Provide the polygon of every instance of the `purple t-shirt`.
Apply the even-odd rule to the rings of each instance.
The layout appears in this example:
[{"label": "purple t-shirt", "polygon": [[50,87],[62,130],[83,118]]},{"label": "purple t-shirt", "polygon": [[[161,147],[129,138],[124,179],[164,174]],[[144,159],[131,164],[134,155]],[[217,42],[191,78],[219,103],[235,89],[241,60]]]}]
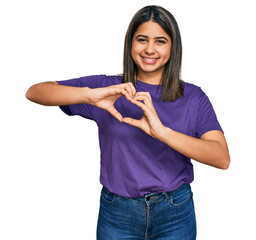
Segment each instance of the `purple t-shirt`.
[{"label": "purple t-shirt", "polygon": [[[97,123],[99,131],[99,139],[101,154],[101,164],[100,183],[112,192],[124,197],[140,197],[153,192],[166,192],[174,190],[185,183],[190,183],[194,180],[193,170],[193,166],[190,159],[176,151],[164,143],[148,135],[139,128],[120,122],[104,109],[101,109],[89,104],[77,104],[66,106],[59,106],[67,115],[78,115],[93,120]],[[208,131],[215,130],[222,130],[212,106],[208,98],[201,88],[189,83],[183,82],[184,88],[184,96],[174,102],[167,102],[159,101],[159,97],[161,93],[161,86],[148,84],[138,80],[135,88],[138,93],[142,91],[151,93],[153,104],[160,119],[164,125],[174,130],[190,136],[198,138]],[[92,88],[105,87],[122,83],[122,76],[115,76],[97,75],[57,82],[63,85]],[[121,113],[123,117],[131,117],[135,119],[140,119],[143,115],[143,111],[137,106],[126,100],[124,95],[115,102],[115,108]]]}]

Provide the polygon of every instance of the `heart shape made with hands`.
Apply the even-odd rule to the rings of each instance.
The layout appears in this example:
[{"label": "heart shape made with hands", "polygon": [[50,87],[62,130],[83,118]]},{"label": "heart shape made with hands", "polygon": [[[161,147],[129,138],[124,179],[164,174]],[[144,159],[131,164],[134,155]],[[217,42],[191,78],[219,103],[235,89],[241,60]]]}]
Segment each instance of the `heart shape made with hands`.
[{"label": "heart shape made with hands", "polygon": [[123,122],[123,119],[126,118],[131,118],[137,120],[141,119],[143,116],[143,111],[140,107],[136,105],[136,93],[134,97],[129,99],[124,95],[119,98],[121,99],[117,99],[117,100],[114,105],[115,108],[117,112],[116,115],[112,115],[115,117],[121,122]]},{"label": "heart shape made with hands", "polygon": [[117,110],[120,114],[123,119],[122,120],[125,118],[130,120],[125,122],[130,124],[134,120],[142,120],[143,117],[146,117],[148,120],[157,117],[157,119],[159,119],[154,107],[153,104],[151,96],[149,92],[135,92],[137,93],[133,97],[129,97],[125,96],[128,101],[128,103],[123,101],[123,105],[119,107],[118,105],[116,106]]},{"label": "heart shape made with hands", "polygon": [[157,135],[159,131],[163,126],[163,125],[157,114],[153,104],[151,96],[149,92],[137,92],[134,98],[130,99],[130,102],[138,107],[139,107],[142,112],[142,116],[140,116],[138,120],[130,117],[127,117],[123,118],[123,122],[124,122],[135,127],[137,127],[144,131],[146,133],[154,138],[157,138]]},{"label": "heart shape made with hands", "polygon": [[[130,82],[99,89],[101,101],[98,102],[98,106],[105,109],[116,118],[120,121],[139,128],[148,134],[153,136],[156,131],[163,126],[154,108],[151,96],[149,92],[137,92],[132,83]],[[125,101],[124,96],[126,99]]]}]

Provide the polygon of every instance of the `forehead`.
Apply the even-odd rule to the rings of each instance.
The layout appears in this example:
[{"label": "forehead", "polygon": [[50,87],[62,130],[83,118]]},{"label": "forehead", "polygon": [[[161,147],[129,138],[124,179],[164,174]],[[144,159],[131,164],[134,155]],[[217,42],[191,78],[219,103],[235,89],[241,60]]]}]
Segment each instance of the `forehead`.
[{"label": "forehead", "polygon": [[158,23],[152,21],[148,21],[143,23],[138,27],[138,28],[134,35],[134,37],[135,37],[140,34],[145,35],[149,36],[147,37],[153,37],[151,38],[163,36],[170,39],[169,35],[166,32]]}]

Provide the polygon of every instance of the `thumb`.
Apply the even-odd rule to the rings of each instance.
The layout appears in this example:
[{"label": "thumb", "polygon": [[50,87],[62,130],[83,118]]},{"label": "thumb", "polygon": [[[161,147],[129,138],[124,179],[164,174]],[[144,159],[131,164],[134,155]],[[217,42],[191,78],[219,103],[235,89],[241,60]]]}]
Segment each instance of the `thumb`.
[{"label": "thumb", "polygon": [[139,120],[136,120],[128,117],[124,117],[126,118],[123,118],[123,122],[124,122],[130,125],[137,127],[139,127]]},{"label": "thumb", "polygon": [[112,106],[108,109],[107,110],[110,114],[116,118],[121,122],[123,121],[123,119],[122,115],[115,109],[116,108]]}]

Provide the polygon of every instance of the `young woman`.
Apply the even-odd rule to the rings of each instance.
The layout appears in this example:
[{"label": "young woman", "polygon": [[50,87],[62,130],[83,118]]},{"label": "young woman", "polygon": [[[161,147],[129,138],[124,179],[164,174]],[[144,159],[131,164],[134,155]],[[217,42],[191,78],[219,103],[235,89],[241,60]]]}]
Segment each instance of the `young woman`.
[{"label": "young woman", "polygon": [[230,161],[228,150],[224,135],[213,108],[207,96],[199,87],[185,82],[180,79],[180,75],[182,52],[181,38],[178,26],[173,16],[164,8],[157,6],[147,6],[137,12],[131,21],[125,38],[124,57],[124,72],[122,76],[111,76],[101,75],[84,77],[65,81],[38,83],[28,90],[26,97],[30,100],[39,104],[59,106],[67,115],[78,115],[96,121],[99,128],[99,138],[101,153],[101,170],[100,181],[103,186],[101,197],[97,231],[97,240],[128,239],[168,239],[189,240],[196,239],[196,222],[191,188],[190,184],[193,180],[193,168],[191,159],[222,169],[227,169]]}]

